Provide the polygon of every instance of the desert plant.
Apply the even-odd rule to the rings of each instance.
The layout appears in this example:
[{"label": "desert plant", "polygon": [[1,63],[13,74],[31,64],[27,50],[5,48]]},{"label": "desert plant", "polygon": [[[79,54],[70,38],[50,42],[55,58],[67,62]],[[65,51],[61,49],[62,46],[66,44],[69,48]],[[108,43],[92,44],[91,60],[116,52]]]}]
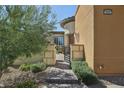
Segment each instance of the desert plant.
[{"label": "desert plant", "polygon": [[44,63],[40,63],[40,67],[42,71],[46,69],[47,65]]},{"label": "desert plant", "polygon": [[33,64],[30,66],[30,70],[35,73],[42,71],[46,69],[46,64],[42,63],[40,64]]},{"label": "desert plant", "polygon": [[38,87],[38,86],[35,81],[31,80],[27,80],[16,84],[16,87],[19,88],[34,88]]},{"label": "desert plant", "polygon": [[18,68],[22,71],[29,71],[30,69],[30,64],[23,64]]},{"label": "desert plant", "polygon": [[86,84],[86,85],[90,85],[98,82],[98,80],[97,76],[93,71],[92,69],[88,67],[88,64],[84,61],[73,61],[71,65],[73,70],[77,76],[79,80],[80,80]]},{"label": "desert plant", "polygon": [[18,68],[22,71],[29,71],[29,70],[35,73],[45,70],[47,66],[46,65],[45,63],[40,63],[38,64],[23,64]]}]

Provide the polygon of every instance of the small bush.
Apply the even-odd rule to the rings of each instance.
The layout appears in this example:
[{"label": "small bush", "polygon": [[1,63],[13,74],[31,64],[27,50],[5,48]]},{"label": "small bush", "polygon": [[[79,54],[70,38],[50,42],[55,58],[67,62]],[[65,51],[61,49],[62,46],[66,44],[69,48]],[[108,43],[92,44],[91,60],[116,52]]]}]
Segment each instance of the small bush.
[{"label": "small bush", "polygon": [[29,71],[30,69],[30,64],[23,64],[18,68],[22,71]]},{"label": "small bush", "polygon": [[87,85],[89,85],[97,83],[98,81],[97,75],[93,72],[93,70],[89,68],[87,63],[84,61],[73,61],[71,67],[72,65],[72,70],[74,71],[78,78],[80,80],[86,84]]},{"label": "small bush", "polygon": [[29,71],[29,70],[35,73],[38,72],[45,70],[47,66],[46,65],[45,63],[42,63],[38,64],[23,64],[18,68],[22,71]]},{"label": "small bush", "polygon": [[46,64],[42,63],[40,64],[33,64],[30,66],[30,70],[35,73],[42,71],[46,69]]},{"label": "small bush", "polygon": [[34,88],[38,87],[38,86],[35,81],[31,80],[29,80],[19,83],[17,83],[16,86],[18,88]]},{"label": "small bush", "polygon": [[73,61],[84,61],[86,59],[82,58],[74,58]]}]

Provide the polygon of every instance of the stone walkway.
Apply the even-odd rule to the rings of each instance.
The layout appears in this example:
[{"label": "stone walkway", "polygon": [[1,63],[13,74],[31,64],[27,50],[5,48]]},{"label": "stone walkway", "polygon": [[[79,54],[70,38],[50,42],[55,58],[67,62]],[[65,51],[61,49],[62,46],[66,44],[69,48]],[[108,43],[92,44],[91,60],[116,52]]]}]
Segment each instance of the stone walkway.
[{"label": "stone walkway", "polygon": [[64,61],[64,54],[60,53],[59,53],[57,54],[56,55],[56,60],[59,60]]},{"label": "stone walkway", "polygon": [[80,84],[80,82],[79,82],[77,77],[74,73],[70,68],[69,63],[62,61],[57,61],[57,64],[54,66],[50,67],[49,66],[45,72],[47,73],[45,80],[46,84],[47,82],[47,87],[50,88],[86,88],[86,85],[82,84],[84,83]]}]

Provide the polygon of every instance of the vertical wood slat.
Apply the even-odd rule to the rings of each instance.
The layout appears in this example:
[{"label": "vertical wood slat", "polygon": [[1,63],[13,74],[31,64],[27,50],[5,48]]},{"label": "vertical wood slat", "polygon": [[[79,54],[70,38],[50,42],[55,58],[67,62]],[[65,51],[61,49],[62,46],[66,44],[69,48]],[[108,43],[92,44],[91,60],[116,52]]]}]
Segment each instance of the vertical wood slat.
[{"label": "vertical wood slat", "polygon": [[[84,57],[83,53],[84,55],[83,50],[83,45],[79,44],[72,44],[74,45],[70,45],[71,50],[71,54],[70,57],[71,55],[71,60],[79,60],[84,59]],[[82,48],[81,49],[81,47],[82,47]]]},{"label": "vertical wood slat", "polygon": [[[56,63],[56,54],[55,45],[53,44],[48,46],[46,51],[42,54],[45,54],[43,56],[43,60],[46,64],[51,65],[55,65]],[[47,54],[46,55],[46,53],[47,53]],[[49,54],[50,54],[50,55],[49,56]],[[50,56],[51,55],[53,56]],[[49,61],[50,61],[50,62],[49,63]]]}]

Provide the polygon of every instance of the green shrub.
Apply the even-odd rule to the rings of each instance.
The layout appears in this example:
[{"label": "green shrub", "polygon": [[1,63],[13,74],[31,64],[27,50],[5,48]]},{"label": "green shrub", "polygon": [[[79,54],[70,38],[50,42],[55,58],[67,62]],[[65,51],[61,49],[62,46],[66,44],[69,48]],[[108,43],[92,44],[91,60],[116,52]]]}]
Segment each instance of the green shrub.
[{"label": "green shrub", "polygon": [[75,61],[84,61],[86,59],[82,58],[75,58],[71,60]]},{"label": "green shrub", "polygon": [[22,71],[29,71],[29,70],[35,73],[38,72],[45,70],[47,66],[46,65],[45,63],[41,63],[37,64],[23,64],[18,68]]},{"label": "green shrub", "polygon": [[23,64],[18,68],[22,71],[29,71],[30,69],[30,64]]},{"label": "green shrub", "polygon": [[39,64],[33,64],[30,66],[30,70],[35,73],[42,71],[46,69],[46,64],[45,63],[41,63]]},{"label": "green shrub", "polygon": [[16,86],[18,88],[34,88],[38,87],[38,86],[35,81],[31,80],[26,80],[28,81],[24,81],[20,83],[17,83]]},{"label": "green shrub", "polygon": [[71,67],[72,65],[72,70],[74,71],[78,78],[80,80],[86,84],[87,85],[89,85],[97,83],[98,81],[97,75],[93,72],[93,70],[89,68],[87,63],[84,61],[73,61]]}]

